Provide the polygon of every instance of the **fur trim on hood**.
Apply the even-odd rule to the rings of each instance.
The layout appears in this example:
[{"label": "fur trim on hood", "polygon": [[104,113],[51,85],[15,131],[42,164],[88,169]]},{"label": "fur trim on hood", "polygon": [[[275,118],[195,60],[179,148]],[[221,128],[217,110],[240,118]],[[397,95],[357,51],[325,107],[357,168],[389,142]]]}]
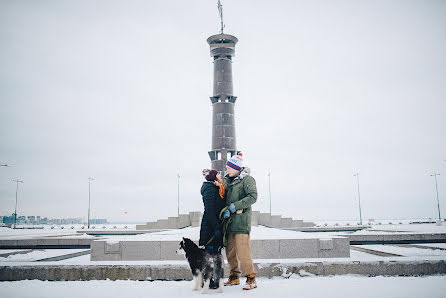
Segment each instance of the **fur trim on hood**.
[{"label": "fur trim on hood", "polygon": [[241,180],[247,176],[249,176],[251,171],[250,172],[250,168],[246,167],[242,168],[242,169],[239,174],[235,179],[239,179]]}]

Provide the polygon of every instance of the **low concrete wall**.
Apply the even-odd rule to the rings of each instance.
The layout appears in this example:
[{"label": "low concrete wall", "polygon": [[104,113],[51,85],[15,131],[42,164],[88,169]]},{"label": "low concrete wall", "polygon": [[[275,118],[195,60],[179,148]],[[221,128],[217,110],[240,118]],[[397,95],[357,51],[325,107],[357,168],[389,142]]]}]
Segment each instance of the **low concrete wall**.
[{"label": "low concrete wall", "polygon": [[[276,259],[299,258],[341,258],[350,256],[350,246],[348,238],[344,237],[343,238],[323,239],[288,239],[266,240],[251,240],[251,248],[253,259]],[[161,260],[181,260],[185,258],[176,254],[178,247],[180,241],[123,241],[116,243],[108,243],[104,240],[92,241],[91,252],[91,261],[114,261]]]},{"label": "low concrete wall", "polygon": [[[351,245],[372,244],[406,244],[429,243],[446,243],[446,233],[427,233],[423,234],[413,233],[397,233],[393,234],[363,235],[342,235],[342,237],[347,237]],[[34,249],[67,248],[78,249],[89,248],[92,241],[99,241],[91,238],[85,239],[52,238],[42,238],[9,240],[0,240],[0,249]],[[117,234],[126,234],[131,235],[133,234],[159,232],[164,230],[136,231],[127,230],[125,231],[82,231],[82,233],[90,233],[94,235]],[[323,230],[330,231],[330,228],[309,228],[300,230],[305,231]],[[350,229],[357,228],[359,227],[347,228]]]},{"label": "low concrete wall", "polygon": [[[63,281],[86,280],[103,280],[107,279],[114,280],[191,280],[192,276],[188,264],[182,265],[61,265],[17,266],[0,266],[0,281],[36,280]],[[371,276],[383,275],[392,276],[414,276],[446,274],[446,260],[436,260],[434,261],[398,261],[360,262],[350,261],[333,263],[329,262],[301,262],[281,264],[277,263],[255,263],[257,275],[261,277],[268,277],[281,276],[288,277],[293,274],[303,276],[308,273],[321,276],[352,274]],[[225,277],[229,271],[226,264],[225,269]]]},{"label": "low concrete wall", "polygon": [[352,245],[365,244],[404,244],[427,243],[446,243],[446,233],[425,233],[421,234],[417,233],[396,233],[394,234],[365,235],[348,235],[349,240]]},{"label": "low concrete wall", "polygon": [[47,238],[40,238],[38,239],[29,239],[7,240],[0,240],[0,249],[26,249],[31,248],[35,249],[58,248],[84,248],[89,249],[91,242],[96,239],[69,239]]}]

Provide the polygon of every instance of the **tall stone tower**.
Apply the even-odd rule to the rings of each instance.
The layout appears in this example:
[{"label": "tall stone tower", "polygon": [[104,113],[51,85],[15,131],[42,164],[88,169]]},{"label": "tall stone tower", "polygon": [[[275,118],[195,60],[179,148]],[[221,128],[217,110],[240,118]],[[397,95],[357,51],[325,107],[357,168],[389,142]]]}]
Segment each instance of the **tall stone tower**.
[{"label": "tall stone tower", "polygon": [[238,40],[235,36],[221,33],[212,36],[207,39],[210,49],[210,53],[214,63],[213,84],[213,96],[210,97],[213,108],[212,135],[212,150],[208,152],[211,160],[211,168],[215,169],[221,172],[225,172],[226,161],[233,155],[237,154],[235,125],[234,116],[234,109],[236,98],[233,93],[232,62],[232,58],[235,52],[235,46]]}]

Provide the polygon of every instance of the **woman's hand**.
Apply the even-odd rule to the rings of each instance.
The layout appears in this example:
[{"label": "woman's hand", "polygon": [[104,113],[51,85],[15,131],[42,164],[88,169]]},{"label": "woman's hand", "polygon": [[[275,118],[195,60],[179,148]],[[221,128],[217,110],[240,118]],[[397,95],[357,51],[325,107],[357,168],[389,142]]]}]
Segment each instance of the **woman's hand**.
[{"label": "woman's hand", "polygon": [[221,185],[223,182],[221,174],[217,174],[216,176],[217,180]]}]

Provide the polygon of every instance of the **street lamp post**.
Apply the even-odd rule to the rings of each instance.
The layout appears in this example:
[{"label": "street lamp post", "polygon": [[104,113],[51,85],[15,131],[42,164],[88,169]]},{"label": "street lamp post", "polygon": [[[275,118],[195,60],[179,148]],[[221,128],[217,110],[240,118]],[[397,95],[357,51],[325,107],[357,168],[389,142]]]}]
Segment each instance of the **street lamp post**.
[{"label": "street lamp post", "polygon": [[87,227],[89,230],[90,226],[90,210],[91,194],[91,181],[95,179],[90,177],[88,178],[89,182],[89,199],[88,210]]},{"label": "street lamp post", "polygon": [[352,175],[357,177],[357,189],[358,193],[359,207],[360,223],[361,226],[362,224],[362,216],[361,205],[360,194],[359,177],[359,173],[354,173],[356,174]]},{"label": "street lamp post", "polygon": [[14,221],[14,229],[16,228],[17,214],[17,205],[18,191],[18,187],[19,183],[25,183],[21,180],[19,180],[18,178],[12,181],[16,182],[16,197],[15,204]]},{"label": "street lamp post", "polygon": [[272,214],[271,195],[271,183],[270,178],[271,174],[272,173],[268,172],[268,176],[269,192],[269,200],[270,214]]},{"label": "street lamp post", "polygon": [[181,174],[177,173],[177,210],[178,218],[180,213],[179,211],[179,207],[180,195],[180,175]]},{"label": "street lamp post", "polygon": [[439,196],[438,191],[437,176],[441,175],[439,173],[436,173],[429,175],[432,176],[435,178],[436,194],[437,202],[438,213],[439,221],[441,221],[441,215],[440,211]]}]

